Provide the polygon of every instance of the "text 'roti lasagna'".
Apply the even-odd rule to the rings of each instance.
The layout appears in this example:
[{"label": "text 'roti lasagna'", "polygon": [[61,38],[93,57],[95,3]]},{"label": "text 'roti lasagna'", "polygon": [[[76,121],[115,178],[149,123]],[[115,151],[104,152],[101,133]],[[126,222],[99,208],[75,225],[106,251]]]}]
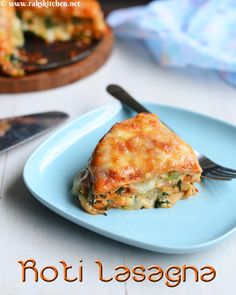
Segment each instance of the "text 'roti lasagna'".
[{"label": "text 'roti lasagna'", "polygon": [[87,168],[76,175],[73,185],[72,193],[78,196],[82,207],[90,214],[103,214],[110,208],[121,208],[130,210],[148,208],[156,208],[160,207],[167,208],[171,207],[180,199],[186,198],[197,193],[197,189],[193,184],[200,181],[202,170],[192,148],[167,127],[161,123],[157,116],[153,114],[141,113],[135,117],[114,125],[106,135],[100,140],[93,153]]},{"label": "text 'roti lasagna'", "polygon": [[68,6],[42,7],[44,6],[37,7],[36,4],[45,2],[42,0],[24,0],[24,6],[20,5],[22,1],[16,0],[5,0],[5,6],[0,6],[0,69],[2,73],[12,76],[20,76],[24,75],[24,71],[19,61],[20,54],[19,49],[25,44],[24,33],[29,32],[49,43],[60,41],[76,40],[81,47],[85,45],[90,45],[93,41],[101,39],[105,31],[106,27],[102,11],[99,4],[96,0],[81,0],[79,6],[70,6],[79,2],[76,0],[59,0],[56,2],[67,3]]}]

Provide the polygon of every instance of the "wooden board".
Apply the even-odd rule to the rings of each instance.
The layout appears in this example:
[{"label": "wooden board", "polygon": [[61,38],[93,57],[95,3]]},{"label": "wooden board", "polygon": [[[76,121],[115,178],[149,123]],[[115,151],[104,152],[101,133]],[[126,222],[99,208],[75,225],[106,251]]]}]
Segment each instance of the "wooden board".
[{"label": "wooden board", "polygon": [[15,93],[37,91],[49,89],[58,87],[69,84],[73,82],[77,81],[89,75],[99,69],[106,61],[110,55],[112,51],[113,43],[113,36],[112,32],[109,28],[100,44],[97,47],[90,56],[80,61],[70,65],[59,68],[56,68],[51,70],[47,70],[33,74],[27,75],[23,77],[14,78],[10,77],[0,77],[0,93]]}]

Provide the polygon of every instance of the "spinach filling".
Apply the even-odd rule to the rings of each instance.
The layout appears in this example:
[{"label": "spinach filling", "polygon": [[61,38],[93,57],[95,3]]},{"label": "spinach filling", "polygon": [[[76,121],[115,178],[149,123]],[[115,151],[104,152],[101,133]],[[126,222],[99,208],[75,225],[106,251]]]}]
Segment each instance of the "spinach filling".
[{"label": "spinach filling", "polygon": [[123,194],[126,190],[124,187],[121,187],[119,188],[114,192],[119,195]]},{"label": "spinach filling", "polygon": [[177,185],[179,189],[179,191],[181,191],[182,185],[182,181],[180,180],[179,179]]},{"label": "spinach filling", "polygon": [[163,206],[164,205],[169,205],[170,203],[167,198],[168,195],[170,195],[166,192],[161,192],[161,196],[155,201],[154,208],[159,208]]},{"label": "spinach filling", "polygon": [[180,173],[176,171],[172,171],[174,172],[169,172],[168,175],[168,179],[171,180],[176,180],[180,178]]},{"label": "spinach filling", "polygon": [[91,24],[92,22],[92,20],[90,19],[84,19],[77,17],[72,17],[72,22],[74,25],[81,24]]},{"label": "spinach filling", "polygon": [[51,17],[46,17],[45,20],[45,25],[47,29],[49,29],[55,27],[55,23],[53,21]]},{"label": "spinach filling", "polygon": [[171,203],[167,200],[162,200],[158,199],[155,203],[154,207],[157,208],[161,208],[164,204],[168,205]]}]

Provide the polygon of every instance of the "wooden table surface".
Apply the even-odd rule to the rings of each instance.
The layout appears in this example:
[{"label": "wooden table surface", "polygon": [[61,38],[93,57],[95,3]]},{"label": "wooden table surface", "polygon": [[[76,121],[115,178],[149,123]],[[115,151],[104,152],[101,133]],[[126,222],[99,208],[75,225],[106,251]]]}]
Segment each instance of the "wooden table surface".
[{"label": "wooden table surface", "polygon": [[[105,294],[180,294],[218,294],[236,294],[235,278],[236,256],[236,234],[232,235],[222,243],[210,250],[195,254],[187,255],[165,255],[151,252],[129,246],[103,237],[80,227],[60,217],[46,208],[33,198],[24,185],[22,178],[22,169],[28,157],[50,134],[48,134],[0,156],[0,288],[0,294],[58,294]],[[43,92],[0,96],[0,117],[4,117],[51,110],[62,110],[68,112],[71,120],[97,107],[107,104],[112,103],[113,99],[106,93],[105,88],[109,83],[119,83],[131,92],[137,98],[179,107],[213,116],[236,125],[236,90],[219,79],[215,73],[207,71],[172,69],[163,69],[157,66],[144,47],[136,42],[120,41],[116,43],[113,55],[103,68],[89,77],[79,82],[60,88]],[[130,279],[127,283],[120,283],[113,281],[109,283],[103,283],[98,280],[97,269],[94,261],[99,258],[103,263],[106,275],[114,275],[114,267],[120,264],[125,264],[131,267],[138,264],[149,266],[157,263],[164,269],[172,265],[179,265],[190,264],[199,267],[210,264],[217,270],[217,278],[211,283],[194,282],[192,277],[175,288],[170,288],[165,285],[165,280],[155,283],[145,281],[139,284]],[[17,260],[35,259],[39,270],[48,265],[55,265],[59,270],[59,276],[57,280],[51,283],[44,282],[40,279],[37,283],[33,282],[32,273],[28,274],[26,283],[21,283],[21,268]],[[83,259],[84,269],[84,281],[71,283],[63,282],[60,260],[62,259],[72,266],[71,274],[76,274],[80,259]]]}]

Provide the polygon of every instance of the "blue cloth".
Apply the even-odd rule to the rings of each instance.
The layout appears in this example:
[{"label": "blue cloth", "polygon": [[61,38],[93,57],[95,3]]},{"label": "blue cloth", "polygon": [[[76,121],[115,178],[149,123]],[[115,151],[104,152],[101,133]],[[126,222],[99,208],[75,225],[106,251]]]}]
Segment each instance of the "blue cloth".
[{"label": "blue cloth", "polygon": [[221,76],[229,82],[236,85],[236,0],[163,0],[161,1],[154,1],[147,5],[138,7],[118,10],[111,13],[108,17],[108,22],[118,36],[143,40],[156,60],[160,65],[182,67],[191,66],[220,71]]}]

